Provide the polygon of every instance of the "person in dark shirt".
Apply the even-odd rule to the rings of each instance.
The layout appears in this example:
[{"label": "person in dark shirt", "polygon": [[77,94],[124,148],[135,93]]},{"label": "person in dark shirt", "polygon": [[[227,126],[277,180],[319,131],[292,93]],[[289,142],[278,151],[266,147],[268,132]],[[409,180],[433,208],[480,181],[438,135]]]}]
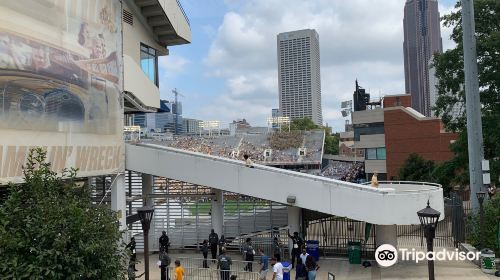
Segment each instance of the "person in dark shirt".
[{"label": "person in dark shirt", "polygon": [[166,234],[166,232],[164,231],[162,231],[162,235],[159,239],[160,248],[160,252],[165,251],[168,255],[168,249],[170,245],[169,238]]},{"label": "person in dark shirt", "polygon": [[245,271],[249,271],[252,272],[252,269],[255,252],[252,245],[251,238],[247,238],[246,241],[245,245],[243,247],[244,259],[247,263],[245,267],[244,268]]},{"label": "person in dark shirt", "polygon": [[221,235],[221,236],[218,243],[219,249],[219,255],[222,254],[222,250],[226,248],[227,242],[224,236],[225,235]]},{"label": "person in dark shirt", "polygon": [[130,249],[131,253],[130,258],[130,263],[133,263],[133,267],[134,271],[138,271],[135,267],[135,263],[137,259],[136,250],[136,242],[134,237],[132,237],[130,242],[127,244],[125,248],[128,249]]},{"label": "person in dark shirt", "polygon": [[297,259],[296,274],[296,280],[306,280],[307,278],[307,271],[305,265],[302,263],[302,259],[300,258]]},{"label": "person in dark shirt", "polygon": [[307,279],[310,280],[315,280],[316,278],[317,271],[318,271],[320,267],[315,260],[310,254],[309,256],[307,256],[305,265],[308,272],[308,276]]},{"label": "person in dark shirt", "polygon": [[273,250],[274,258],[276,258],[279,263],[281,260],[281,245],[277,237],[274,237],[273,242]]},{"label": "person in dark shirt", "polygon": [[211,229],[211,234],[210,232],[208,240],[210,247],[211,251],[212,259],[216,259],[217,257],[217,248],[219,240],[217,233],[215,233],[214,229]]},{"label": "person in dark shirt", "polygon": [[220,271],[221,280],[229,280],[230,278],[230,271],[232,263],[232,259],[227,255],[226,256],[225,250],[223,250],[221,255],[217,258],[217,269],[221,270]]},{"label": "person in dark shirt", "polygon": [[203,268],[208,268],[208,263],[207,261],[209,248],[208,244],[208,240],[205,239],[202,244],[201,250],[203,255],[204,260],[203,261]]},{"label": "person in dark shirt", "polygon": [[304,244],[304,243],[303,239],[299,236],[298,232],[294,232],[293,237],[288,231],[288,235],[290,239],[292,239],[293,244],[292,251],[292,268],[296,267],[295,266],[295,260],[300,258],[300,255],[301,249]]}]

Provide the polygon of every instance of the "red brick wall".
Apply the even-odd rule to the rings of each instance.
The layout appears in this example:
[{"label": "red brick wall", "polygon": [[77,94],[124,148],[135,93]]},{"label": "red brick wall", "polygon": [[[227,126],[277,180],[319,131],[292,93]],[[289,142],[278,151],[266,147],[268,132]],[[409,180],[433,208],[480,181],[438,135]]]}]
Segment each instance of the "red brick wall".
[{"label": "red brick wall", "polygon": [[425,159],[440,162],[451,159],[454,154],[449,150],[450,140],[457,140],[457,134],[451,133],[440,133],[441,124],[441,120],[437,119],[418,120],[401,109],[390,109],[384,111],[384,121],[386,148],[387,166],[387,175],[389,179],[393,176],[396,176],[400,168],[411,153],[416,153],[420,155]]},{"label": "red brick wall", "polygon": [[400,95],[398,96],[386,96],[384,97],[383,106],[385,108],[400,106],[407,107],[411,107],[411,95]]}]

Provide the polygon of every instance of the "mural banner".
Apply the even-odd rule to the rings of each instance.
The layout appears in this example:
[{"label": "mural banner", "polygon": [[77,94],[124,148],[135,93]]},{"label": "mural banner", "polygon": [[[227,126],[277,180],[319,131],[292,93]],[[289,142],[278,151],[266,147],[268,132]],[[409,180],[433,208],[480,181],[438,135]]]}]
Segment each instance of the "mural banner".
[{"label": "mural banner", "polygon": [[23,166],[30,148],[42,146],[46,149],[54,171],[59,172],[64,168],[79,168],[78,176],[82,177],[116,173],[123,169],[123,143],[122,60],[121,4],[120,0],[17,0],[0,2],[0,183],[21,181]]}]

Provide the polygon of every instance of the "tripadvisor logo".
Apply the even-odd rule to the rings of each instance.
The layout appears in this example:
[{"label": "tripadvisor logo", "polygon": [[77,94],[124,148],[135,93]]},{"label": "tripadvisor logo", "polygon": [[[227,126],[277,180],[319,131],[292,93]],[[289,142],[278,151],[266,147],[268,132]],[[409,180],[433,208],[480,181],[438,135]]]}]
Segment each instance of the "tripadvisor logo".
[{"label": "tripadvisor logo", "polygon": [[398,260],[407,261],[413,261],[416,263],[426,260],[449,261],[466,261],[464,260],[472,261],[476,261],[480,259],[480,252],[459,252],[458,249],[451,251],[443,249],[432,252],[417,251],[415,248],[410,249],[406,248],[402,248],[398,250],[393,246],[389,244],[383,244],[376,249],[375,254],[375,258],[378,264],[383,267],[389,267],[395,264]]}]

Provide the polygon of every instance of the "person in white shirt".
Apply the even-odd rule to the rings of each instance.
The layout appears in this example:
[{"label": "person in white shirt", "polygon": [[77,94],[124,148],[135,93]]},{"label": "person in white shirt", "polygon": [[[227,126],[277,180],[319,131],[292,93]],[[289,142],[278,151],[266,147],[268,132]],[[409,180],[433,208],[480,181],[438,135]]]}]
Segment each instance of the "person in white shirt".
[{"label": "person in white shirt", "polygon": [[302,261],[303,264],[305,264],[307,257],[308,256],[310,255],[307,252],[305,247],[302,248],[302,253],[299,255],[301,256],[299,256]]},{"label": "person in white shirt", "polygon": [[277,262],[276,258],[273,257],[271,260],[271,264],[273,267],[273,276],[272,280],[283,280],[283,264],[282,266],[281,262]]}]

